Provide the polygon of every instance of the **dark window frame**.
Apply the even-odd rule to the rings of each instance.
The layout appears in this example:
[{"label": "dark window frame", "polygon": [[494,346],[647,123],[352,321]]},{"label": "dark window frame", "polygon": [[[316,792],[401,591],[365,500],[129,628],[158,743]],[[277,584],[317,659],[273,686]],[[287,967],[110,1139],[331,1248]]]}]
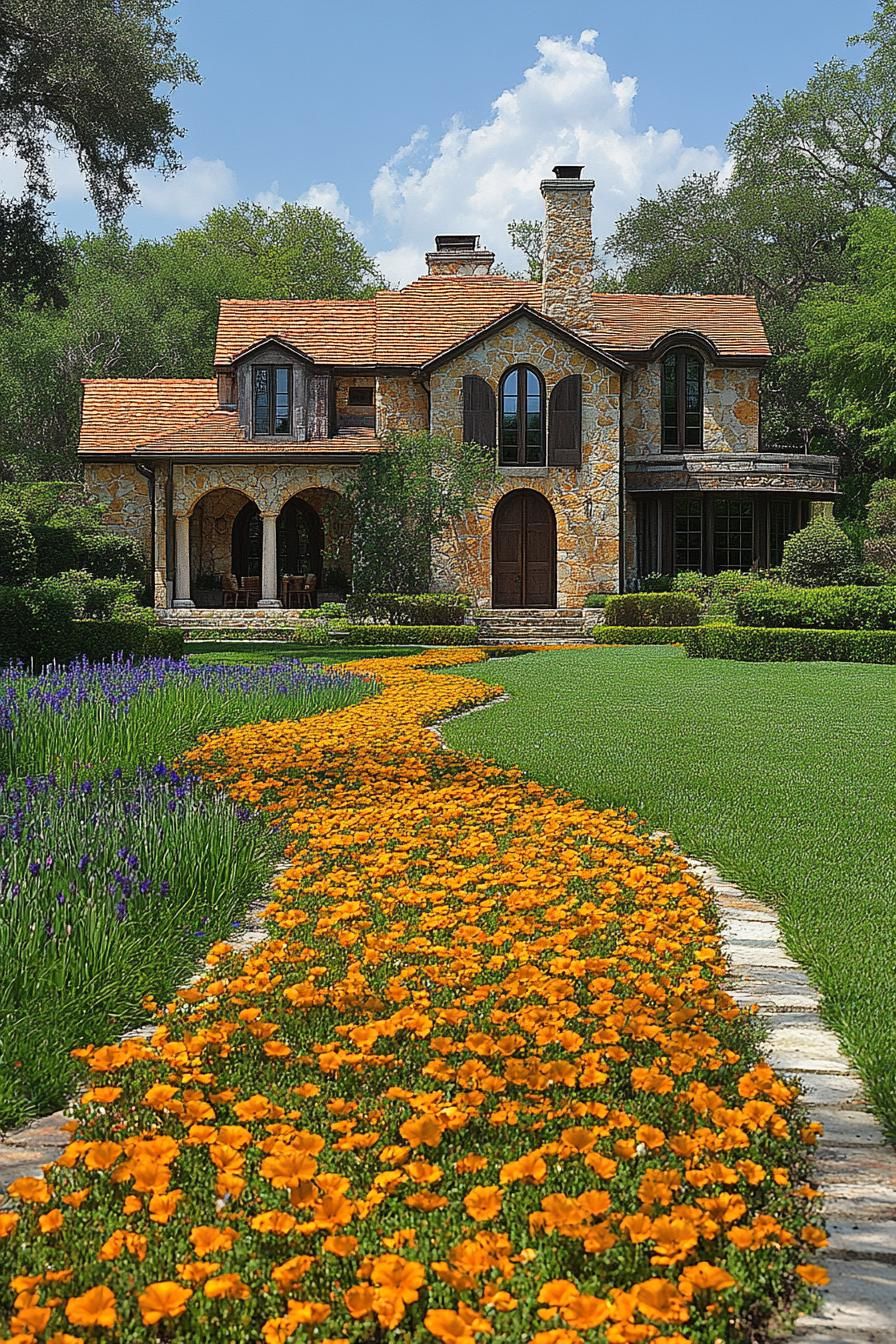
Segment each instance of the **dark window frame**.
[{"label": "dark window frame", "polygon": [[[294,370],[291,364],[258,364],[252,366],[251,373],[252,401],[252,419],[253,437],[291,437],[293,433],[293,382]],[[283,429],[276,429],[277,375],[281,370],[287,373],[287,427]],[[256,376],[261,371],[267,371],[269,381],[267,425],[263,427],[258,424],[258,392],[256,386]]]},{"label": "dark window frame", "polygon": [[[517,467],[546,467],[546,398],[545,381],[539,370],[530,364],[520,363],[507,368],[501,378],[498,391],[498,466]],[[538,449],[539,457],[537,462],[528,461],[528,373],[533,373],[537,381],[539,401],[539,440]],[[509,447],[505,441],[505,416],[504,412],[505,390],[508,381],[513,373],[517,373],[516,444]],[[521,382],[523,387],[522,396],[520,392]]]},{"label": "dark window frame", "polygon": [[[373,408],[374,404],[374,386],[367,386],[349,385],[347,392],[346,404],[350,406],[356,406]],[[359,398],[359,393],[365,394]]]},{"label": "dark window frame", "polygon": [[[660,419],[661,447],[663,451],[680,452],[703,450],[704,434],[703,422],[705,398],[705,362],[701,353],[692,346],[675,346],[663,356],[660,368]],[[689,365],[692,361],[698,367],[699,387],[698,405],[695,411],[689,412],[687,404]],[[670,426],[667,420],[666,401],[667,370],[674,361],[674,423]],[[688,418],[689,414],[697,416],[697,442],[688,442],[689,427]]]}]

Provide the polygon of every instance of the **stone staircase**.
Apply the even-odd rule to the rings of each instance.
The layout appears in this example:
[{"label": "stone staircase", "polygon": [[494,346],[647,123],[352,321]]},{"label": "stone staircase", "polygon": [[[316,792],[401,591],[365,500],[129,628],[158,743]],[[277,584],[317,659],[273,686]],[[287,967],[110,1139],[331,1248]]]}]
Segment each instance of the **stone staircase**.
[{"label": "stone staircase", "polygon": [[545,645],[588,642],[584,613],[581,609],[532,608],[516,610],[490,609],[474,611],[473,619],[478,628],[478,640],[479,644],[534,645]]},{"label": "stone staircase", "polygon": [[181,628],[187,639],[213,639],[223,637],[265,640],[288,637],[299,622],[308,622],[309,616],[306,608],[303,615],[299,609],[238,609],[186,608],[182,609],[161,609],[156,612],[159,624]]}]

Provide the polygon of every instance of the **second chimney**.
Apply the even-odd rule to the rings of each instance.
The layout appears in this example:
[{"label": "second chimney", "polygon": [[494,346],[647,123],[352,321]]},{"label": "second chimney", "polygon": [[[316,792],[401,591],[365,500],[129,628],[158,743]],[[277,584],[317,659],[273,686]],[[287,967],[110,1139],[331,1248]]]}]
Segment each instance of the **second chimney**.
[{"label": "second chimney", "polygon": [[426,252],[428,275],[449,276],[467,276],[488,275],[496,256],[489,250],[480,248],[478,235],[437,235],[435,239],[435,251]]},{"label": "second chimney", "polygon": [[593,294],[594,243],[592,233],[592,193],[595,182],[581,177],[582,167],[575,165],[558,165],[553,168],[554,177],[542,180],[541,191],[545,204],[544,246],[542,280],[542,310],[546,315],[571,328],[585,333],[595,326]]}]

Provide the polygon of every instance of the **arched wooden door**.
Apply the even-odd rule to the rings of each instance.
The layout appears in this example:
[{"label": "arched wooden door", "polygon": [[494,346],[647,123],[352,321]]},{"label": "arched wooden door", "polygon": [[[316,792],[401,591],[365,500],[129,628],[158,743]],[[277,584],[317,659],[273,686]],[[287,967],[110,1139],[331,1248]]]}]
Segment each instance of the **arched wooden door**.
[{"label": "arched wooden door", "polygon": [[550,504],[540,493],[530,490],[518,490],[504,496],[495,509],[492,522],[492,566],[493,606],[498,608],[552,607],[556,601],[556,526],[554,513]]}]

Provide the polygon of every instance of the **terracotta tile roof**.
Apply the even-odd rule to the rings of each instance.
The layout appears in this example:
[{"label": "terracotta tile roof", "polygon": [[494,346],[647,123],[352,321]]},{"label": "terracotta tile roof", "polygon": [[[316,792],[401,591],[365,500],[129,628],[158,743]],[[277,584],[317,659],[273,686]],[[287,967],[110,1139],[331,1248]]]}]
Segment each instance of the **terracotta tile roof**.
[{"label": "terracotta tile roof", "polygon": [[[319,362],[352,365],[398,365],[416,367],[483,328],[509,310],[523,303],[541,309],[541,285],[502,276],[450,277],[423,277],[399,291],[379,291],[372,299],[337,301],[284,300],[280,301],[224,300],[221,304],[215,363],[225,363],[265,336],[279,336],[295,344]],[[660,295],[594,294],[594,321],[585,337],[610,351],[645,351],[667,332],[679,329],[696,330],[712,340],[723,357],[766,357],[770,352],[753,297],[736,295]]]},{"label": "terracotta tile roof", "polygon": [[84,388],[80,446],[80,452],[130,452],[140,443],[192,424],[209,413],[217,403],[217,379],[153,379],[111,378],[82,380]]},{"label": "terracotta tile roof", "polygon": [[298,347],[317,362],[368,366],[376,361],[374,300],[224,300],[220,303],[214,364],[225,364],[253,344],[267,337],[278,336]]},{"label": "terracotta tile roof", "polygon": [[261,455],[297,455],[342,453],[353,454],[379,451],[381,441],[370,433],[343,434],[332,438],[297,441],[286,437],[250,440],[246,438],[240,426],[237,411],[215,410],[198,422],[141,444],[141,451],[147,454],[227,454],[245,452],[254,457]]},{"label": "terracotta tile roof", "polygon": [[685,329],[696,331],[713,341],[722,356],[744,358],[749,356],[768,357],[771,353],[754,297],[741,295],[643,295],[615,294],[595,294],[595,311],[602,328],[595,341],[609,350],[646,350],[669,331]]},{"label": "terracotta tile roof", "polygon": [[376,296],[376,347],[378,363],[418,365],[484,327],[507,311],[523,303],[540,308],[541,285],[500,276],[475,277],[425,277],[398,291],[379,291]]}]

